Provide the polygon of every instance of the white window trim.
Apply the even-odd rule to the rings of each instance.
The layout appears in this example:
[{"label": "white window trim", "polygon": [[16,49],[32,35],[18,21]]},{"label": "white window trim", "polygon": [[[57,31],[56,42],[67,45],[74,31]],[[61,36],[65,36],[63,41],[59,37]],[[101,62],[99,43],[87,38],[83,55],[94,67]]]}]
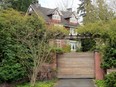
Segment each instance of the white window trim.
[{"label": "white window trim", "polygon": [[77,33],[74,28],[70,28],[70,32],[69,35],[77,35]]},{"label": "white window trim", "polygon": [[30,12],[34,11],[33,10],[30,6],[29,11]]},{"label": "white window trim", "polygon": [[52,17],[53,20],[59,20],[60,22],[61,18],[61,17],[57,11],[55,11],[53,16]]},{"label": "white window trim", "polygon": [[52,19],[53,18],[55,20],[61,20],[61,17],[58,15],[53,15]]},{"label": "white window trim", "polygon": [[73,23],[77,23],[77,20],[73,14],[71,18],[70,17],[70,22]]}]

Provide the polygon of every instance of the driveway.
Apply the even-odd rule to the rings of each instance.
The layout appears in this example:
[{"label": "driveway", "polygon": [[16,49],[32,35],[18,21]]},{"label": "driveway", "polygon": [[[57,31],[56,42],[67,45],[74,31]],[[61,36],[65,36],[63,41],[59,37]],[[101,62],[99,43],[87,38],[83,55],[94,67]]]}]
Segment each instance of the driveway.
[{"label": "driveway", "polygon": [[55,87],[95,87],[94,84],[93,80],[91,79],[61,79],[56,83]]}]

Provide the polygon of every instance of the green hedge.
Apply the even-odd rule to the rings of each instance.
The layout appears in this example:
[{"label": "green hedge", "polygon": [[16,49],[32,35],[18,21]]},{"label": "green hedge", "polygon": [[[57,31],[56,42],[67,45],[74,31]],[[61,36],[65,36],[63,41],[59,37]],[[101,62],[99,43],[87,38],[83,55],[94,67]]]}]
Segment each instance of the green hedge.
[{"label": "green hedge", "polygon": [[88,39],[86,38],[87,39],[82,39],[81,42],[82,46],[81,50],[84,52],[89,51],[93,51],[95,48],[96,44],[94,40],[89,38]]},{"label": "green hedge", "polygon": [[97,87],[105,87],[105,81],[103,80],[96,80],[95,84],[96,82]]},{"label": "green hedge", "polygon": [[115,69],[116,67],[116,46],[114,44],[113,46],[111,45],[109,46],[108,46],[103,50],[105,50],[104,53],[102,65],[102,68],[106,69],[114,67]]},{"label": "green hedge", "polygon": [[104,80],[96,80],[96,82],[95,82],[97,86],[98,87],[116,87],[116,72],[113,72],[111,73],[107,75],[106,75]]},{"label": "green hedge", "polygon": [[116,72],[114,72],[105,76],[105,87],[116,87]]},{"label": "green hedge", "polygon": [[32,65],[31,63],[33,62],[30,55],[31,55],[30,51],[29,50],[25,44],[21,43],[20,38],[21,37],[26,36],[28,32],[33,30],[34,29],[43,29],[42,27],[44,26],[43,21],[40,21],[40,18],[39,18],[35,16],[25,16],[23,15],[19,12],[12,9],[8,9],[10,10],[0,10],[0,83],[4,83],[13,82],[19,81],[27,77],[29,73],[27,70],[29,68],[30,70]]}]

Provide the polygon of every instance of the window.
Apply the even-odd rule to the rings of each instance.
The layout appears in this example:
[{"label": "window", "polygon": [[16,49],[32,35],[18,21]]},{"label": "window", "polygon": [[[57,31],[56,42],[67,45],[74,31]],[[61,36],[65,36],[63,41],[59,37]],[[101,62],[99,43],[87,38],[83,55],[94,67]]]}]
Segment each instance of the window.
[{"label": "window", "polygon": [[77,35],[77,33],[74,28],[70,28],[70,35]]},{"label": "window", "polygon": [[61,20],[61,18],[57,11],[55,11],[53,16],[52,19],[55,20]]},{"label": "window", "polygon": [[32,8],[29,8],[29,12],[32,12]]},{"label": "window", "polygon": [[53,15],[53,19],[56,20],[61,20],[61,17],[58,15]]},{"label": "window", "polygon": [[75,16],[73,16],[70,18],[70,22],[73,23],[77,23],[77,18],[76,20]]}]

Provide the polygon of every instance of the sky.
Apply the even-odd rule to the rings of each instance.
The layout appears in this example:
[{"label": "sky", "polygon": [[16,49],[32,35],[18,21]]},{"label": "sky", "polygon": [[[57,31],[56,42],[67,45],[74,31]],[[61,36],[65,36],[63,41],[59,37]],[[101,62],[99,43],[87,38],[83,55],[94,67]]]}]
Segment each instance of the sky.
[{"label": "sky", "polygon": [[[61,10],[63,9],[61,8],[60,7],[62,7],[62,3],[63,5],[62,1],[64,1],[66,5],[66,1],[68,5],[67,8],[72,8],[73,11],[77,11],[78,5],[79,7],[80,1],[78,0],[39,0],[39,5],[40,3],[42,7],[55,8],[59,7],[59,8]],[[79,17],[78,20],[78,22],[81,22],[82,21],[82,17]]]},{"label": "sky", "polygon": [[41,5],[41,6],[45,7],[54,8],[58,7],[62,7],[62,1],[66,1],[64,2],[69,1],[67,2],[68,4],[68,8],[73,8],[73,11],[76,11],[79,3],[80,3],[79,0],[39,0],[39,2]]},{"label": "sky", "polygon": [[[66,5],[66,1],[68,5],[67,8],[71,8],[74,10],[72,11],[77,11],[78,5],[79,7],[80,1],[78,0],[39,0],[39,4],[40,3],[42,7],[55,8],[59,7],[60,11],[61,10],[63,9],[61,8],[63,3],[61,2],[65,2]],[[115,9],[114,11],[116,11],[116,3],[114,5],[114,2],[112,2],[116,0],[107,0],[106,1],[106,2],[109,6],[110,7],[113,9]],[[79,17],[78,21],[81,22],[82,21],[82,17]],[[96,0],[92,0],[94,1]]]}]

